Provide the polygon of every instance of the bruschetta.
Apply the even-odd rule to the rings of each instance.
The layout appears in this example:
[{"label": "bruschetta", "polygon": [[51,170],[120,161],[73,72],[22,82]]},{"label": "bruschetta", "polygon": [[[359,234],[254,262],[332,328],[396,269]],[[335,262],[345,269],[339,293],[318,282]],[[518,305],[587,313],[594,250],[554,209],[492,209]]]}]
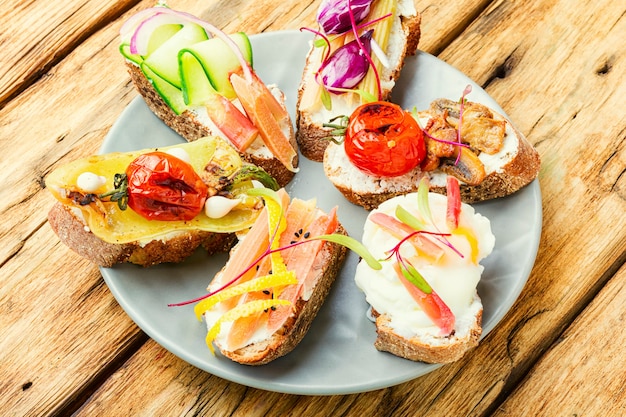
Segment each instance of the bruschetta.
[{"label": "bruschetta", "polygon": [[342,142],[331,142],[325,151],[323,162],[325,174],[337,189],[351,202],[371,210],[390,198],[416,191],[422,178],[428,178],[431,191],[445,193],[446,177],[450,174],[460,180],[462,202],[473,203],[511,195],[537,178],[540,167],[540,155],[520,131],[505,117],[484,105],[466,100],[464,95],[461,100],[440,99],[433,101],[429,109],[421,111],[407,111],[392,103],[376,102],[364,104],[338,125],[344,136]]},{"label": "bruschetta", "polygon": [[224,267],[210,282],[207,296],[195,306],[196,316],[207,324],[207,344],[213,352],[217,346],[222,355],[236,362],[247,365],[264,365],[292,351],[304,337],[327,295],[344,260],[347,249],[344,245],[329,240],[333,235],[349,239],[337,217],[336,208],[327,213],[316,207],[316,200],[291,199],[283,189],[273,196],[265,197],[265,209],[250,229],[232,249],[229,260]]},{"label": "bruschetta", "polygon": [[250,227],[264,207],[261,198],[248,195],[247,191],[257,186],[279,189],[276,181],[260,168],[242,161],[235,149],[220,138],[206,137],[193,142],[154,149],[96,155],[76,160],[58,167],[46,176],[45,184],[56,200],[48,215],[49,223],[64,244],[85,258],[102,267],[110,267],[118,263],[128,262],[146,266],[167,262],[181,262],[199,247],[204,246],[209,252],[226,251],[235,243],[235,233]]},{"label": "bruschetta", "polygon": [[308,52],[301,82],[299,87],[296,117],[296,139],[302,155],[314,161],[322,161],[325,149],[332,134],[332,128],[326,127],[326,123],[338,116],[351,114],[353,110],[361,104],[373,100],[387,100],[399,76],[406,57],[416,53],[420,35],[420,17],[415,8],[413,0],[353,0],[351,12],[346,0],[323,0],[317,15],[319,28]]},{"label": "bruschetta", "polygon": [[446,363],[458,360],[470,349],[477,345],[482,331],[482,305],[477,286],[484,268],[479,262],[492,253],[495,243],[489,220],[475,211],[471,206],[461,203],[457,179],[448,176],[448,196],[428,192],[426,180],[422,180],[420,188],[417,192],[395,197],[383,203],[369,214],[365,224],[362,242],[374,256],[383,259],[381,269],[375,271],[365,262],[358,263],[355,274],[356,284],[364,293],[369,304],[377,333],[375,348],[411,360],[432,363]]},{"label": "bruschetta", "polygon": [[291,180],[298,169],[298,155],[292,122],[284,103],[285,97],[278,87],[265,85],[253,69],[253,50],[248,36],[242,32],[227,35],[211,24],[187,13],[158,6],[138,12],[127,20],[120,30],[120,50],[132,81],[150,109],[166,124],[189,142],[208,135],[224,137],[240,153],[243,159],[264,169],[283,186]]}]

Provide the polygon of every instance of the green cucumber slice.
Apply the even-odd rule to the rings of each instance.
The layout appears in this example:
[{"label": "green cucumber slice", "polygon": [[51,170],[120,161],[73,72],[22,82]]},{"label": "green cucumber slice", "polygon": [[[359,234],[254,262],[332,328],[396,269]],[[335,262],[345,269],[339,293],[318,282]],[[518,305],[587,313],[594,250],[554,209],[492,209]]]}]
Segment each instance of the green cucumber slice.
[{"label": "green cucumber slice", "polygon": [[148,48],[146,56],[150,55],[183,28],[183,24],[165,24],[158,27],[152,34],[148,42]]},{"label": "green cucumber slice", "polygon": [[143,58],[139,55],[133,54],[130,51],[130,44],[127,42],[120,44],[119,49],[120,53],[127,59],[136,64],[139,65],[143,62]]},{"label": "green cucumber slice", "polygon": [[143,62],[140,67],[146,77],[152,84],[154,88],[159,94],[168,106],[178,115],[184,112],[187,108],[183,96],[182,91],[167,81],[151,70],[151,68]]},{"label": "green cucumber slice", "polygon": [[179,54],[179,68],[184,102],[188,105],[193,106],[200,105],[210,100],[213,95],[217,93],[200,61],[199,57],[193,52],[182,49]]},{"label": "green cucumber slice", "polygon": [[144,63],[150,70],[169,83],[177,88],[181,88],[181,81],[178,68],[178,61],[177,57],[180,50],[209,38],[202,26],[192,23],[186,25],[163,43],[153,52],[145,58]]},{"label": "green cucumber slice", "polygon": [[[178,58],[181,83],[181,87],[189,104],[200,104],[205,101],[216,91],[230,99],[236,98],[236,94],[229,80],[230,74],[236,71],[240,68],[239,60],[228,45],[218,38],[212,38],[179,50]],[[253,61],[251,44],[247,35],[241,31],[230,35],[242,52],[244,58],[252,66]],[[206,87],[207,79],[213,89]],[[199,70],[203,68],[204,76]]]}]

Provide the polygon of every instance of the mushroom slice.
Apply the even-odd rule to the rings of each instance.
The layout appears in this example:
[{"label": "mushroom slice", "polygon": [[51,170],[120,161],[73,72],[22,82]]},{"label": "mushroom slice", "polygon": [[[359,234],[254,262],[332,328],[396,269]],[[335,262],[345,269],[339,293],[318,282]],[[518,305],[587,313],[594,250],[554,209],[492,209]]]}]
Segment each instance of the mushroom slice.
[{"label": "mushroom slice", "polygon": [[[500,150],[503,144],[506,130],[506,122],[503,120],[496,120],[491,110],[487,107],[478,103],[466,101],[463,107],[463,116],[461,126],[461,140],[465,143],[469,144],[471,148],[479,152],[485,152],[489,154],[495,154]],[[458,128],[460,113],[460,103],[447,99],[439,99],[431,102],[431,111],[435,114],[443,114],[449,124],[456,129]]]},{"label": "mushroom slice", "polygon": [[469,185],[480,185],[486,176],[485,167],[476,154],[466,147],[460,147],[461,156],[458,160],[451,158],[442,159],[439,169],[444,172],[455,177],[461,181]]}]

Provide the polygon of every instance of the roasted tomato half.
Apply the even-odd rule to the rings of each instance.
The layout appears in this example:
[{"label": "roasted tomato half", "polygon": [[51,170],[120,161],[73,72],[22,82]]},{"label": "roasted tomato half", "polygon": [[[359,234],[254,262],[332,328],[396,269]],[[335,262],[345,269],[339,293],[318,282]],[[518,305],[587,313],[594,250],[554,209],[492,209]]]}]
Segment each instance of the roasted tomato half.
[{"label": "roasted tomato half", "polygon": [[139,156],[128,166],[126,173],[128,180],[128,206],[142,216],[151,220],[190,220],[197,216],[202,210],[208,194],[208,188],[190,164],[172,155],[162,152],[151,152]]},{"label": "roasted tomato half", "polygon": [[350,116],[345,136],[345,151],[352,163],[362,171],[370,175],[379,176],[397,176],[402,175],[419,165],[426,155],[426,149],[422,130],[412,115],[395,104],[387,102],[374,102],[361,105]]}]

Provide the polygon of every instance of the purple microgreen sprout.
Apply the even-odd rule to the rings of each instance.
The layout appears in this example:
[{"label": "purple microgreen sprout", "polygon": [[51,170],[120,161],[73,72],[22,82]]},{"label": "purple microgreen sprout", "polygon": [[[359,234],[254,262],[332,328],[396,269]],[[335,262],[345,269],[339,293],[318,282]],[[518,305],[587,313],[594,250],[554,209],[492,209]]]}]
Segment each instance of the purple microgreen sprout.
[{"label": "purple microgreen sprout", "polygon": [[[461,138],[461,129],[463,117],[464,106],[466,99],[465,97],[472,91],[471,85],[468,84],[463,92],[460,102],[459,119],[457,134],[458,143],[459,145],[462,143]],[[461,149],[459,149],[457,155],[456,161],[455,162],[455,166],[459,163],[461,156]]]},{"label": "purple microgreen sprout", "polygon": [[391,249],[385,252],[388,256],[383,261],[388,261],[394,256],[400,266],[403,276],[410,282],[426,294],[430,294],[432,291],[431,287],[413,265],[401,255],[400,250],[401,246],[407,241],[416,235],[423,234],[441,235],[442,234],[421,230],[417,230],[414,232],[409,234],[403,238]]},{"label": "purple microgreen sprout", "polygon": [[348,0],[348,9],[353,32],[356,40],[362,52],[365,56],[368,62],[370,67],[374,74],[377,84],[378,96],[378,100],[382,100],[382,88],[379,75],[370,55],[365,49],[359,37],[357,30],[355,18],[351,6],[351,0]]},{"label": "purple microgreen sprout", "polygon": [[[296,241],[282,247],[272,249],[272,244],[277,235],[279,224],[278,222],[267,247],[259,257],[252,262],[231,280],[218,288],[208,293],[193,299],[181,302],[168,304],[168,307],[175,307],[187,305],[198,302],[220,292],[232,285],[268,256],[306,243],[318,240],[322,240],[335,243],[344,246],[358,254],[372,269],[379,270],[382,266],[365,247],[362,243],[351,237],[341,234],[325,234],[316,236],[312,236],[300,241]],[[253,195],[259,195],[265,198],[274,198],[280,201],[277,193],[272,190],[266,189],[254,189],[247,192]]]},{"label": "purple microgreen sprout", "polygon": [[424,134],[425,135],[430,139],[434,140],[438,142],[447,144],[455,146],[465,147],[469,148],[469,145],[464,143],[460,143],[457,141],[450,141],[442,139],[436,137],[431,135],[427,130],[426,128],[422,127],[421,123],[420,122],[416,107],[413,107],[411,113],[416,121],[417,121],[418,125]]}]

